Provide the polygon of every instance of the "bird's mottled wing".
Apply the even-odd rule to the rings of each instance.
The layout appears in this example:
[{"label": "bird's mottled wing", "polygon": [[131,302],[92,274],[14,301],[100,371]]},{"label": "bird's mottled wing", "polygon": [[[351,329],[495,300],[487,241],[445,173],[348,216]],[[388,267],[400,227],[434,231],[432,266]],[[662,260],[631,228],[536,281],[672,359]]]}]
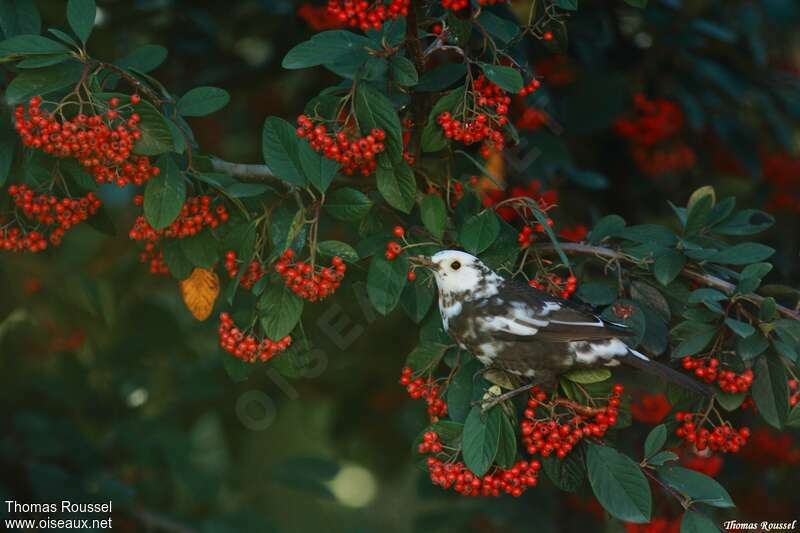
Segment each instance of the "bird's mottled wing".
[{"label": "bird's mottled wing", "polygon": [[493,323],[498,326],[495,336],[500,340],[511,340],[519,342],[545,342],[562,343],[578,341],[593,341],[626,336],[632,334],[631,330],[623,325],[605,321],[597,315],[572,303],[526,285],[514,282],[507,282],[501,287],[497,296],[507,304],[505,312],[491,318]]}]

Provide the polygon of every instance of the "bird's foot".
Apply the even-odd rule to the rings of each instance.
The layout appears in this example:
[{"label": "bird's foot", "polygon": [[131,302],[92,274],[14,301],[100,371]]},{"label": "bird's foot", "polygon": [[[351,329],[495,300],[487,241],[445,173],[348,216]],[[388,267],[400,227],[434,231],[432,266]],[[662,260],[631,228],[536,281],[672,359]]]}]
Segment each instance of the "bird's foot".
[{"label": "bird's foot", "polygon": [[520,394],[524,393],[535,387],[536,383],[529,383],[505,393],[497,395],[488,395],[481,400],[472,402],[472,405],[480,405],[483,412],[487,411],[493,407],[505,401],[513,398]]}]

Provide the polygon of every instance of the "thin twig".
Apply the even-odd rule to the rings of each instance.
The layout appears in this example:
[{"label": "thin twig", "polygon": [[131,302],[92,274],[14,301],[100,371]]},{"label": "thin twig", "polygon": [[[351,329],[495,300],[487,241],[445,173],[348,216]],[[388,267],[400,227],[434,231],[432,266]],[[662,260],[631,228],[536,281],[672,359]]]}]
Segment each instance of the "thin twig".
[{"label": "thin twig", "polygon": [[[585,254],[612,260],[630,260],[625,254],[611,248],[575,243],[561,243],[561,249],[567,254]],[[705,286],[717,289],[729,296],[735,294],[736,286],[717,277],[686,268],[680,273],[687,278],[699,282]],[[794,320],[800,320],[800,313],[781,305],[776,305],[777,310],[781,315]],[[740,296],[743,298],[759,306],[766,298],[754,293]],[[547,243],[535,245],[538,250],[555,252],[555,245]]]}]

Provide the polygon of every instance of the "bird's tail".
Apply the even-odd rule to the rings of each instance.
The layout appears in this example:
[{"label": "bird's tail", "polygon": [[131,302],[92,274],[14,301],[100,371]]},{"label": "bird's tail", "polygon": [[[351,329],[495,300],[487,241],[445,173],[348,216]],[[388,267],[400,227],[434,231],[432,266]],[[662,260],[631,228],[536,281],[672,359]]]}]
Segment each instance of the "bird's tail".
[{"label": "bird's tail", "polygon": [[688,376],[666,365],[653,360],[641,353],[630,348],[628,355],[620,359],[626,364],[640,369],[679,385],[686,389],[709,397],[715,393],[712,388],[695,380]]}]

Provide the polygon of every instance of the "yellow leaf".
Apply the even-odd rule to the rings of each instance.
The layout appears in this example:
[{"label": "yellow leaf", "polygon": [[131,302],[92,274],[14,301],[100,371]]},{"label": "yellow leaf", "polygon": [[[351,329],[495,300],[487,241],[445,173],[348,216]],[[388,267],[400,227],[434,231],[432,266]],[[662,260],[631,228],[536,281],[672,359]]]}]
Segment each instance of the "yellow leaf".
[{"label": "yellow leaf", "polygon": [[485,168],[491,176],[481,176],[478,185],[479,190],[484,191],[489,189],[504,188],[505,178],[506,173],[505,168],[505,162],[502,153],[492,149],[488,159],[486,161]]},{"label": "yellow leaf", "polygon": [[219,278],[217,274],[211,270],[200,268],[196,268],[188,278],[180,282],[182,296],[186,306],[196,319],[202,321],[206,320],[210,315],[220,291]]}]

